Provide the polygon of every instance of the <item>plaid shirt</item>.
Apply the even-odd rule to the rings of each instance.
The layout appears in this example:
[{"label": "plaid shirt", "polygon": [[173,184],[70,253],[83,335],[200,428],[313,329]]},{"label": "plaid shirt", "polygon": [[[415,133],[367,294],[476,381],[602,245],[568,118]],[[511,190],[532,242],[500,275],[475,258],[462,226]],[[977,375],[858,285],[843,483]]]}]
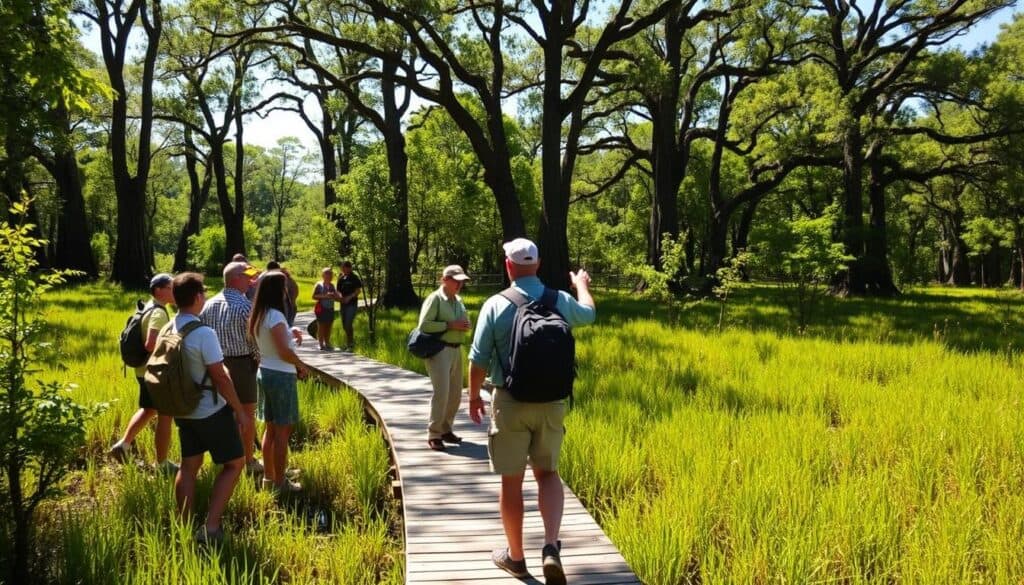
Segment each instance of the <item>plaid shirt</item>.
[{"label": "plaid shirt", "polygon": [[236,357],[250,355],[256,360],[260,356],[254,340],[250,339],[247,332],[248,322],[252,307],[251,302],[238,290],[231,288],[226,288],[207,301],[200,315],[201,321],[212,328],[216,333],[220,342],[222,351],[225,357]]}]

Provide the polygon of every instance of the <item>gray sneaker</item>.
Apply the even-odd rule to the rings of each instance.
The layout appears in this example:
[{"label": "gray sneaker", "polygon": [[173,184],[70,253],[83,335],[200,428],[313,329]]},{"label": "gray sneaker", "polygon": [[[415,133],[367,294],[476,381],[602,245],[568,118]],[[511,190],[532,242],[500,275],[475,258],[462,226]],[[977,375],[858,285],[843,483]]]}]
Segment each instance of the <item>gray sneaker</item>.
[{"label": "gray sneaker", "polygon": [[213,531],[208,530],[205,525],[204,525],[197,528],[194,533],[194,538],[197,544],[201,546],[218,545],[223,542],[224,536],[223,528]]},{"label": "gray sneaker", "polygon": [[179,469],[178,465],[168,460],[166,460],[155,465],[157,472],[164,476],[170,477],[174,477],[178,473]]},{"label": "gray sneaker", "polygon": [[510,558],[508,548],[494,550],[492,554],[492,560],[497,567],[505,571],[517,579],[522,579],[530,576],[525,559],[522,559],[517,561]]},{"label": "gray sneaker", "polygon": [[542,552],[543,571],[546,585],[566,585],[566,580],[560,558],[560,541],[558,547],[548,544],[543,547]]},{"label": "gray sneaker", "polygon": [[117,463],[124,463],[129,459],[128,448],[123,442],[118,441],[107,451],[107,455]]}]

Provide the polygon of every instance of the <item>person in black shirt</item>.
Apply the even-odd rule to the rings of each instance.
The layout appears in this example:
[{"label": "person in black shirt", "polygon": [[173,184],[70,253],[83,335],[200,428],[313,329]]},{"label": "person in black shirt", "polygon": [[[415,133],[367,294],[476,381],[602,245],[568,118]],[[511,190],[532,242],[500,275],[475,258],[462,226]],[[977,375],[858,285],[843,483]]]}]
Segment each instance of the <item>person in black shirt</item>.
[{"label": "person in black shirt", "polygon": [[336,288],[340,296],[342,324],[346,337],[346,346],[342,351],[352,351],[354,346],[353,331],[353,324],[358,306],[358,300],[362,285],[361,281],[352,270],[352,262],[346,261],[341,264],[342,274],[338,277]]}]

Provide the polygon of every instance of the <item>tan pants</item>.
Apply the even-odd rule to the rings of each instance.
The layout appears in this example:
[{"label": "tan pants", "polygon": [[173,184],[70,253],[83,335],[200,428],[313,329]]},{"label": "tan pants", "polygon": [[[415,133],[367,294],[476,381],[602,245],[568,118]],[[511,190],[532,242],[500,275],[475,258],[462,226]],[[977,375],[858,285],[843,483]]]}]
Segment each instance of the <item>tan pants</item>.
[{"label": "tan pants", "polygon": [[428,427],[428,439],[438,439],[444,434],[452,432],[452,426],[460,405],[462,392],[462,353],[461,348],[447,347],[434,356],[424,360],[433,386],[433,393],[431,401],[431,409]]}]

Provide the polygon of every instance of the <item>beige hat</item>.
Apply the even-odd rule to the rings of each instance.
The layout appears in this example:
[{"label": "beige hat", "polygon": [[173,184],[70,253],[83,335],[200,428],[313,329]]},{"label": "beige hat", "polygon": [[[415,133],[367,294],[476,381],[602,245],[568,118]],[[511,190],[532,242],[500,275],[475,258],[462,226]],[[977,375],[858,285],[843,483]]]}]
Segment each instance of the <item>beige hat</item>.
[{"label": "beige hat", "polygon": [[465,281],[471,278],[467,275],[466,275],[462,267],[458,265],[448,265],[442,272],[442,278],[451,278],[458,281]]},{"label": "beige hat", "polygon": [[536,265],[539,261],[539,255],[537,246],[530,240],[523,238],[518,238],[509,242],[503,243],[503,247],[506,257],[516,264],[521,265]]}]

